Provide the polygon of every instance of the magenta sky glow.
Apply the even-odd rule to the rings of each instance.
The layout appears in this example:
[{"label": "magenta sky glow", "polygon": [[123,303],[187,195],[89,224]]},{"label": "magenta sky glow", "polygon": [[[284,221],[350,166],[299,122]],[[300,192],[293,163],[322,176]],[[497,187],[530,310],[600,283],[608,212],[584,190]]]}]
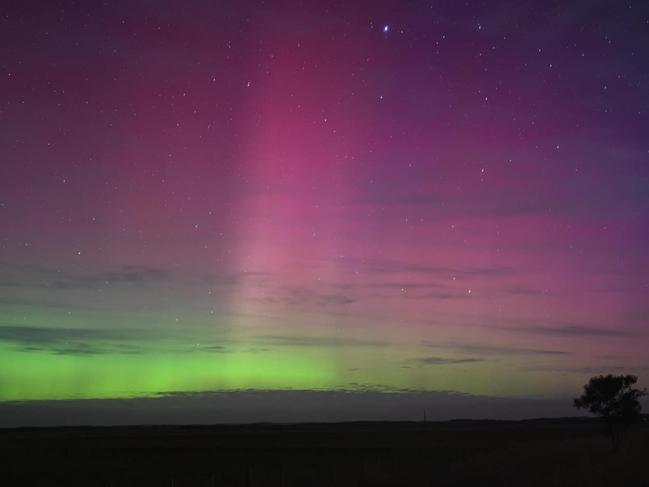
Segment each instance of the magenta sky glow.
[{"label": "magenta sky glow", "polygon": [[[647,376],[649,297],[649,91],[649,11],[643,2],[312,2],[60,2],[4,6],[0,18],[0,292],[1,400],[138,397],[165,393],[250,389],[455,391],[478,395],[554,397],[572,392],[594,373],[624,371]],[[147,374],[131,384],[110,376],[111,364],[126,357]],[[84,373],[106,374],[105,386],[89,387]],[[173,360],[181,377],[165,368]],[[43,380],[56,384],[43,393]]]}]

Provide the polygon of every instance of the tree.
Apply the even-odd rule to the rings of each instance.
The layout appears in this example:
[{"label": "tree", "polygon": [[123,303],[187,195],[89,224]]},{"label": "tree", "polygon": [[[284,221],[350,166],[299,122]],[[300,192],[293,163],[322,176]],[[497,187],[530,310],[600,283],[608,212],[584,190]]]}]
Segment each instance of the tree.
[{"label": "tree", "polygon": [[614,423],[623,423],[627,425],[641,419],[641,405],[639,399],[647,394],[646,390],[633,388],[637,381],[637,377],[632,375],[623,375],[615,376],[610,374],[605,376],[592,377],[584,387],[584,393],[578,398],[574,399],[574,406],[579,409],[588,409],[591,413],[602,416],[607,422],[613,445],[616,449],[621,437],[616,437]]}]

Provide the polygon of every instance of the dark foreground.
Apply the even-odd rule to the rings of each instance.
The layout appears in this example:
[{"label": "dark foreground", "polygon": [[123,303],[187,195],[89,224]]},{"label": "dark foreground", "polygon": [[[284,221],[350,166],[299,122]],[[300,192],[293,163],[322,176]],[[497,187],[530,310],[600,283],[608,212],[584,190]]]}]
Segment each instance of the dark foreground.
[{"label": "dark foreground", "polygon": [[649,486],[649,423],[640,424],[627,431],[619,448],[615,452],[600,422],[588,420],[536,420],[519,422],[466,421],[439,423],[370,423],[216,426],[172,426],[51,428],[0,430],[0,462],[3,485],[182,486],[301,486],[446,486],[481,485],[516,486],[527,485],[550,486]]}]

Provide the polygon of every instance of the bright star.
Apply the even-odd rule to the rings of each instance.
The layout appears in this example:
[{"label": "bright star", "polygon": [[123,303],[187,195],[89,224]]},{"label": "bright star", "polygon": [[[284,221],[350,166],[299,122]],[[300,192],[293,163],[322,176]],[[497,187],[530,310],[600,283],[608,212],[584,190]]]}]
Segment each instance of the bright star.
[{"label": "bright star", "polygon": [[384,33],[388,33],[390,28],[388,24],[387,24],[383,26],[383,31]]}]

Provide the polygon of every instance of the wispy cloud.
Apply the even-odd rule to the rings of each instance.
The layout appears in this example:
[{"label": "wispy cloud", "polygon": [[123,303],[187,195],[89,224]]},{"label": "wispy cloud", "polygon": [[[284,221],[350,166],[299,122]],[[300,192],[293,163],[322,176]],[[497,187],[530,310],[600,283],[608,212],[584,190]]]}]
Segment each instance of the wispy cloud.
[{"label": "wispy cloud", "polygon": [[512,347],[493,345],[480,345],[467,343],[451,342],[453,343],[435,344],[428,343],[424,345],[430,348],[452,350],[473,354],[504,355],[508,356],[513,355],[568,355],[567,351],[544,349],[517,347]]},{"label": "wispy cloud", "polygon": [[333,258],[324,259],[325,261],[343,264],[348,268],[355,268],[364,273],[385,274],[420,274],[447,279],[450,277],[462,278],[467,277],[496,277],[513,275],[521,271],[520,269],[508,266],[455,266],[437,265],[385,259],[360,259],[348,257],[335,257]]},{"label": "wispy cloud", "polygon": [[0,341],[12,343],[20,350],[27,352],[46,352],[61,355],[93,355],[109,353],[131,354],[139,353],[139,349],[133,342],[152,336],[140,330],[113,329],[67,328],[7,325],[0,325]]},{"label": "wispy cloud", "polygon": [[621,373],[623,372],[630,373],[649,370],[649,366],[618,365],[596,366],[576,366],[572,367],[568,366],[548,365],[532,365],[521,367],[521,370],[532,372],[553,372],[577,374],[582,375],[586,374],[591,375],[605,374],[614,372]]},{"label": "wispy cloud", "polygon": [[457,291],[453,293],[449,292],[435,292],[416,295],[411,297],[415,299],[419,299],[426,300],[430,299],[433,300],[445,300],[468,299],[469,295],[465,292]]},{"label": "wispy cloud", "polygon": [[8,297],[0,297],[0,305],[13,306],[23,306],[45,308],[59,308],[64,307],[64,303],[49,300],[37,299],[26,298],[14,296],[10,296]]},{"label": "wispy cloud", "polygon": [[351,291],[340,292],[333,287],[323,284],[317,287],[301,286],[272,286],[265,288],[265,295],[255,300],[273,304],[278,304],[286,306],[315,306],[319,307],[340,306],[351,304],[362,298],[358,293],[352,294]]},{"label": "wispy cloud", "polygon": [[222,345],[198,345],[189,351],[199,351],[211,353],[229,353],[233,351],[226,346]]},{"label": "wispy cloud", "polygon": [[616,337],[627,336],[631,333],[625,330],[620,330],[597,328],[588,326],[574,325],[567,325],[565,326],[526,326],[503,328],[509,331],[524,333],[547,335],[553,336],[576,337],[582,337],[586,336],[595,337]]},{"label": "wispy cloud", "polygon": [[261,286],[269,285],[273,280],[274,276],[273,273],[262,271],[234,271],[236,272],[218,273],[210,273],[205,275],[203,279],[207,284],[218,286],[233,287],[241,285],[245,283],[252,283]]},{"label": "wispy cloud", "polygon": [[390,188],[383,193],[374,191],[365,198],[356,202],[361,204],[424,207],[432,212],[447,215],[478,216],[496,216],[539,215],[551,213],[557,208],[541,197],[509,190],[508,193],[483,191],[476,194],[474,199],[463,198],[452,195],[441,196],[431,190],[413,191],[412,187],[405,187],[399,193]]},{"label": "wispy cloud", "polygon": [[112,284],[148,284],[162,281],[169,278],[170,273],[167,269],[146,266],[128,265],[122,266],[112,269],[85,272],[72,269],[56,268],[37,265],[28,265],[5,262],[0,262],[0,285],[7,287],[17,287],[57,289],[65,290],[78,289],[91,289]]},{"label": "wispy cloud", "polygon": [[548,291],[546,290],[523,286],[506,286],[502,288],[502,293],[518,296],[543,296],[548,294]]},{"label": "wispy cloud", "polygon": [[142,350],[138,347],[126,344],[104,343],[101,345],[84,342],[79,342],[75,343],[69,343],[65,345],[57,344],[52,344],[48,346],[39,346],[33,345],[18,347],[18,350],[25,352],[42,352],[57,355],[88,356],[96,355],[113,354],[136,355],[141,354]]},{"label": "wispy cloud", "polygon": [[259,335],[252,337],[257,341],[274,345],[293,346],[339,347],[352,346],[386,346],[390,343],[377,340],[367,340],[348,337],[320,336],[300,336],[278,335]]},{"label": "wispy cloud", "polygon": [[482,362],[485,360],[481,358],[448,358],[431,356],[418,359],[417,358],[417,362],[427,365],[445,365],[464,364],[471,363]]},{"label": "wispy cloud", "polygon": [[86,328],[46,327],[28,326],[6,325],[0,325],[0,340],[11,341],[26,344],[45,344],[63,342],[74,340],[99,339],[131,339],[135,336],[141,337],[140,332],[135,332],[132,330],[125,330],[101,328],[96,329]]}]

